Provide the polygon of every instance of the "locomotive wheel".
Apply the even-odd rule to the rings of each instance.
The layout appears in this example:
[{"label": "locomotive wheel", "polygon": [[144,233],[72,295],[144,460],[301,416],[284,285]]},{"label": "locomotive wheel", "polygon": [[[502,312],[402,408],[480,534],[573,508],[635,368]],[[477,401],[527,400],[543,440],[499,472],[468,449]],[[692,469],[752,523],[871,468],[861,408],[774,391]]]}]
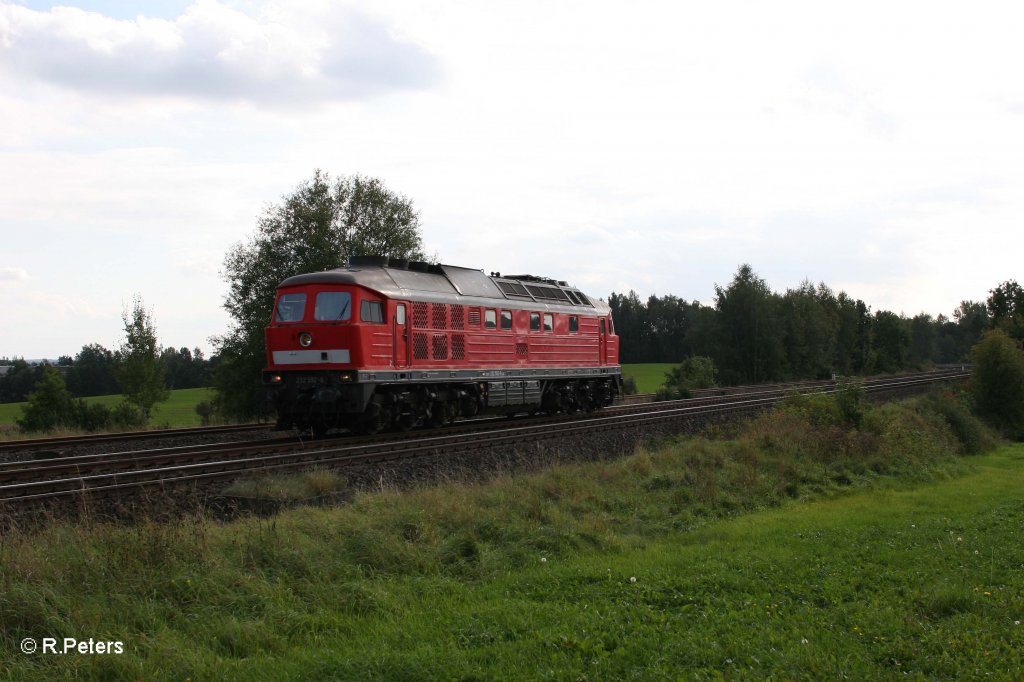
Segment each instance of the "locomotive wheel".
[{"label": "locomotive wheel", "polygon": [[431,407],[430,416],[427,418],[426,423],[429,428],[439,428],[443,426],[445,422],[445,416],[443,408],[438,403],[434,403]]},{"label": "locomotive wheel", "polygon": [[411,412],[406,412],[398,415],[394,423],[396,429],[403,432],[408,431],[415,425],[417,418],[415,414]]}]

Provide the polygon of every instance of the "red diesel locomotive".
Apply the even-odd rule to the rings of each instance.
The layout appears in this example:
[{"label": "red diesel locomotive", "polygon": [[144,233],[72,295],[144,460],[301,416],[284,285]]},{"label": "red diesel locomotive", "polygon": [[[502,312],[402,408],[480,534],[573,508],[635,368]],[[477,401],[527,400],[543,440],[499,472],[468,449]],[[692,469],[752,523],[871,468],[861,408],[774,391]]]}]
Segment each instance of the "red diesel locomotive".
[{"label": "red diesel locomotive", "polygon": [[621,389],[618,343],[608,306],[561,282],[527,275],[503,276],[460,267],[354,256],[347,267],[288,278],[278,286],[272,323],[266,328],[267,367],[262,378],[277,412],[279,428],[309,428],[319,435],[334,427],[373,432],[382,429],[407,429],[421,423],[434,426],[462,417],[485,413],[572,412],[610,405]]}]

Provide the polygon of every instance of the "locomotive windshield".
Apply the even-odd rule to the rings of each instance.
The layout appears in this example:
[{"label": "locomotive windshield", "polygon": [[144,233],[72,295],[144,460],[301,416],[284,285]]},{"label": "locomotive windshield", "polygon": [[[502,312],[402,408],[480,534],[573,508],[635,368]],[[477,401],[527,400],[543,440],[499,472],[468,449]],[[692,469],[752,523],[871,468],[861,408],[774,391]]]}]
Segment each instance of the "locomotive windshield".
[{"label": "locomotive windshield", "polygon": [[317,293],[315,303],[315,320],[328,321],[348,320],[351,316],[351,296],[350,292],[327,291]]},{"label": "locomotive windshield", "polygon": [[289,294],[284,294],[279,297],[278,303],[275,314],[275,321],[280,322],[292,322],[301,321],[303,317],[306,299],[306,293],[293,293]]}]

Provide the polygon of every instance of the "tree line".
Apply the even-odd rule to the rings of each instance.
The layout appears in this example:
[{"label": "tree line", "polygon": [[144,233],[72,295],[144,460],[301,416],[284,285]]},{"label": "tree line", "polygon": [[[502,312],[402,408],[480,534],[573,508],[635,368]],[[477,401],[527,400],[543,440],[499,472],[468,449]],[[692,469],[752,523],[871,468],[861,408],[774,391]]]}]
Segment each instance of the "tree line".
[{"label": "tree line", "polygon": [[[52,366],[63,379],[66,387],[72,397],[89,397],[122,393],[122,388],[117,378],[117,370],[123,359],[120,349],[110,350],[97,343],[84,345],[76,356],[60,356]],[[170,389],[209,387],[216,358],[207,359],[200,348],[178,348],[169,347],[160,349],[158,360],[165,370],[165,386]],[[30,363],[22,358],[0,358],[0,366],[11,366],[10,370],[0,378],[0,403],[21,402],[26,401],[42,379],[45,366],[51,363]]]},{"label": "tree line", "polygon": [[863,375],[921,369],[940,364],[968,362],[970,351],[986,330],[997,328],[1018,341],[1024,341],[1024,290],[1015,280],[1006,281],[991,290],[987,302],[963,301],[950,318],[922,313],[911,318],[886,310],[874,311],[863,301],[835,291],[823,283],[815,285],[807,281],[782,293],[774,292],[750,265],[741,265],[728,286],[716,286],[713,306],[672,296],[651,296],[644,302],[635,292],[611,294],[609,302],[621,347],[620,360],[624,363],[680,362],[693,356],[713,359],[719,383],[729,385],[775,381],[828,378],[833,375]]}]

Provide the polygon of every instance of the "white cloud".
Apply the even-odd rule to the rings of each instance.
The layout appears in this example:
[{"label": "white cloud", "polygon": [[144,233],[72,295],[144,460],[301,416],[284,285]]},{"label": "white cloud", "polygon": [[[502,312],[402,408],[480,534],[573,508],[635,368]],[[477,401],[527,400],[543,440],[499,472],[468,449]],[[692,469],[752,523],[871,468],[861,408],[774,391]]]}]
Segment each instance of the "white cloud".
[{"label": "white cloud", "polygon": [[353,9],[325,9],[314,14],[282,11],[270,5],[253,17],[217,0],[198,0],[174,21],[141,16],[130,20],[115,19],[73,7],[55,7],[44,13],[14,5],[0,4],[0,55],[8,71],[75,90],[120,95],[148,95],[198,97],[215,100],[245,100],[272,107],[295,108],[326,101],[360,99],[398,90],[426,88],[436,82],[439,75],[436,59],[415,44],[394,38],[386,26]]},{"label": "white cloud", "polygon": [[24,269],[19,267],[0,267],[0,284],[8,284],[24,282],[31,279],[28,272]]}]

